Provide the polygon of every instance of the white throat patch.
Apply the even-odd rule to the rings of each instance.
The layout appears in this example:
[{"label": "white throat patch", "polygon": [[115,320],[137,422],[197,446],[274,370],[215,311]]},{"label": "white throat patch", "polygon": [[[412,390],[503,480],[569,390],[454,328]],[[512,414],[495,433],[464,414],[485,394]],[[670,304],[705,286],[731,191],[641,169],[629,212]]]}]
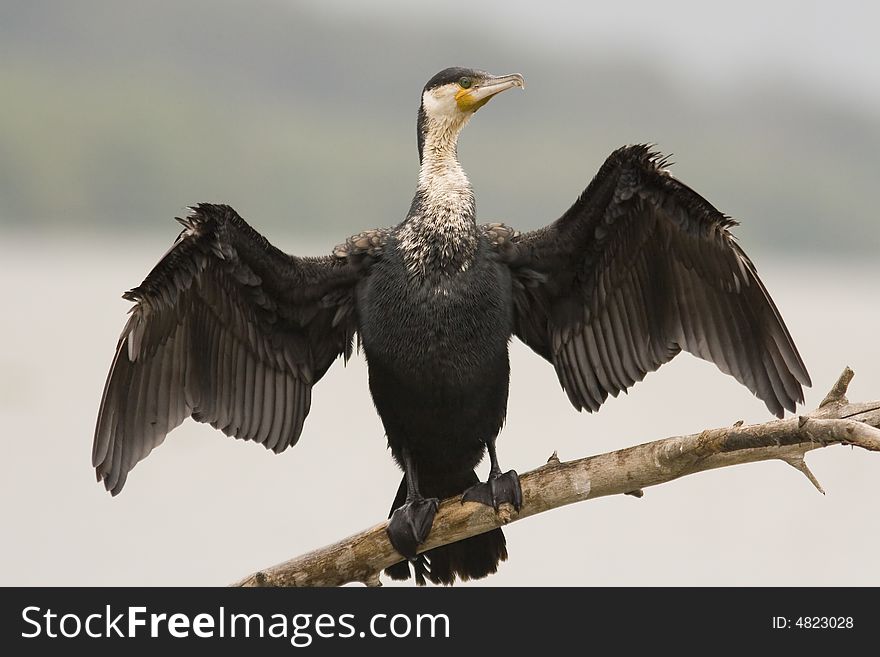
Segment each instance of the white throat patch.
[{"label": "white throat patch", "polygon": [[448,84],[425,91],[422,98],[422,103],[426,114],[428,118],[440,122],[445,120],[452,122],[456,120],[466,121],[466,116],[459,108],[455,96],[461,88],[456,84]]}]

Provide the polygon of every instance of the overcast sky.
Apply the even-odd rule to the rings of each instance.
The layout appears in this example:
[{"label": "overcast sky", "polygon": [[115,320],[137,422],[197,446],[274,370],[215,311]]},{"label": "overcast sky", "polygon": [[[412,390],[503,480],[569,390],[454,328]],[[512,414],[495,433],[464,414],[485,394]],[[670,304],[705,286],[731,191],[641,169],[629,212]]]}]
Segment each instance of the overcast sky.
[{"label": "overcast sky", "polygon": [[626,2],[586,2],[575,0],[555,0],[538,3],[515,3],[493,0],[476,3],[469,0],[445,0],[441,3],[414,3],[401,0],[374,0],[368,4],[346,0],[309,0],[317,12],[376,21],[389,21],[412,29],[422,21],[444,21],[453,25],[470,23],[493,37],[521,39],[539,47],[585,53],[614,50],[640,55],[647,53],[660,59],[684,78],[699,76],[701,81],[745,75],[766,74],[768,78],[788,77],[823,86],[819,93],[844,94],[866,111],[880,111],[880,46],[876,35],[880,20],[880,4],[856,0],[829,1],[807,0],[741,0],[735,3],[703,2],[699,0],[632,1]]}]

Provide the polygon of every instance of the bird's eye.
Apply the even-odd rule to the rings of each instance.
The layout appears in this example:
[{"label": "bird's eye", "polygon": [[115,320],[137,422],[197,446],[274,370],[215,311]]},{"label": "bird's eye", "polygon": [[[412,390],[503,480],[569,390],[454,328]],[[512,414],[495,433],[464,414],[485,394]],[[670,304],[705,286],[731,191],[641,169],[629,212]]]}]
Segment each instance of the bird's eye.
[{"label": "bird's eye", "polygon": [[458,81],[458,85],[464,89],[469,89],[473,84],[473,80],[468,77],[463,77]]}]

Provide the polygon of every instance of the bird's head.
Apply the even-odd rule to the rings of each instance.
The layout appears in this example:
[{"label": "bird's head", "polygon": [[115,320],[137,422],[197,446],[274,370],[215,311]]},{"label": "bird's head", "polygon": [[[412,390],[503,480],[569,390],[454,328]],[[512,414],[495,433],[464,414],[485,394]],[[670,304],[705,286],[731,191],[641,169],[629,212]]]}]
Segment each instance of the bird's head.
[{"label": "bird's head", "polygon": [[483,71],[468,68],[452,67],[439,72],[428,81],[423,90],[418,119],[419,152],[421,158],[426,136],[433,131],[447,133],[454,138],[471,116],[494,96],[504,91],[515,87],[524,88],[524,80],[520,74],[495,76]]}]

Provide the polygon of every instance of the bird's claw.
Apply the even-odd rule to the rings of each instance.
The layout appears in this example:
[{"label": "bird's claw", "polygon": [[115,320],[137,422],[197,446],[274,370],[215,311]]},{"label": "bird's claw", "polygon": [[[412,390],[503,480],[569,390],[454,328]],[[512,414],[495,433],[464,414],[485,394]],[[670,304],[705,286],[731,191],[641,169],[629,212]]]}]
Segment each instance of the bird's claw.
[{"label": "bird's claw", "polygon": [[424,542],[430,531],[439,503],[438,498],[419,498],[407,502],[392,513],[387,529],[387,534],[392,545],[401,555],[410,560],[416,558],[418,545]]},{"label": "bird's claw", "polygon": [[519,476],[513,469],[503,474],[490,475],[487,482],[474,485],[465,491],[462,497],[462,502],[472,501],[493,507],[497,512],[501,504],[509,502],[518,512],[522,505],[522,491]]}]

